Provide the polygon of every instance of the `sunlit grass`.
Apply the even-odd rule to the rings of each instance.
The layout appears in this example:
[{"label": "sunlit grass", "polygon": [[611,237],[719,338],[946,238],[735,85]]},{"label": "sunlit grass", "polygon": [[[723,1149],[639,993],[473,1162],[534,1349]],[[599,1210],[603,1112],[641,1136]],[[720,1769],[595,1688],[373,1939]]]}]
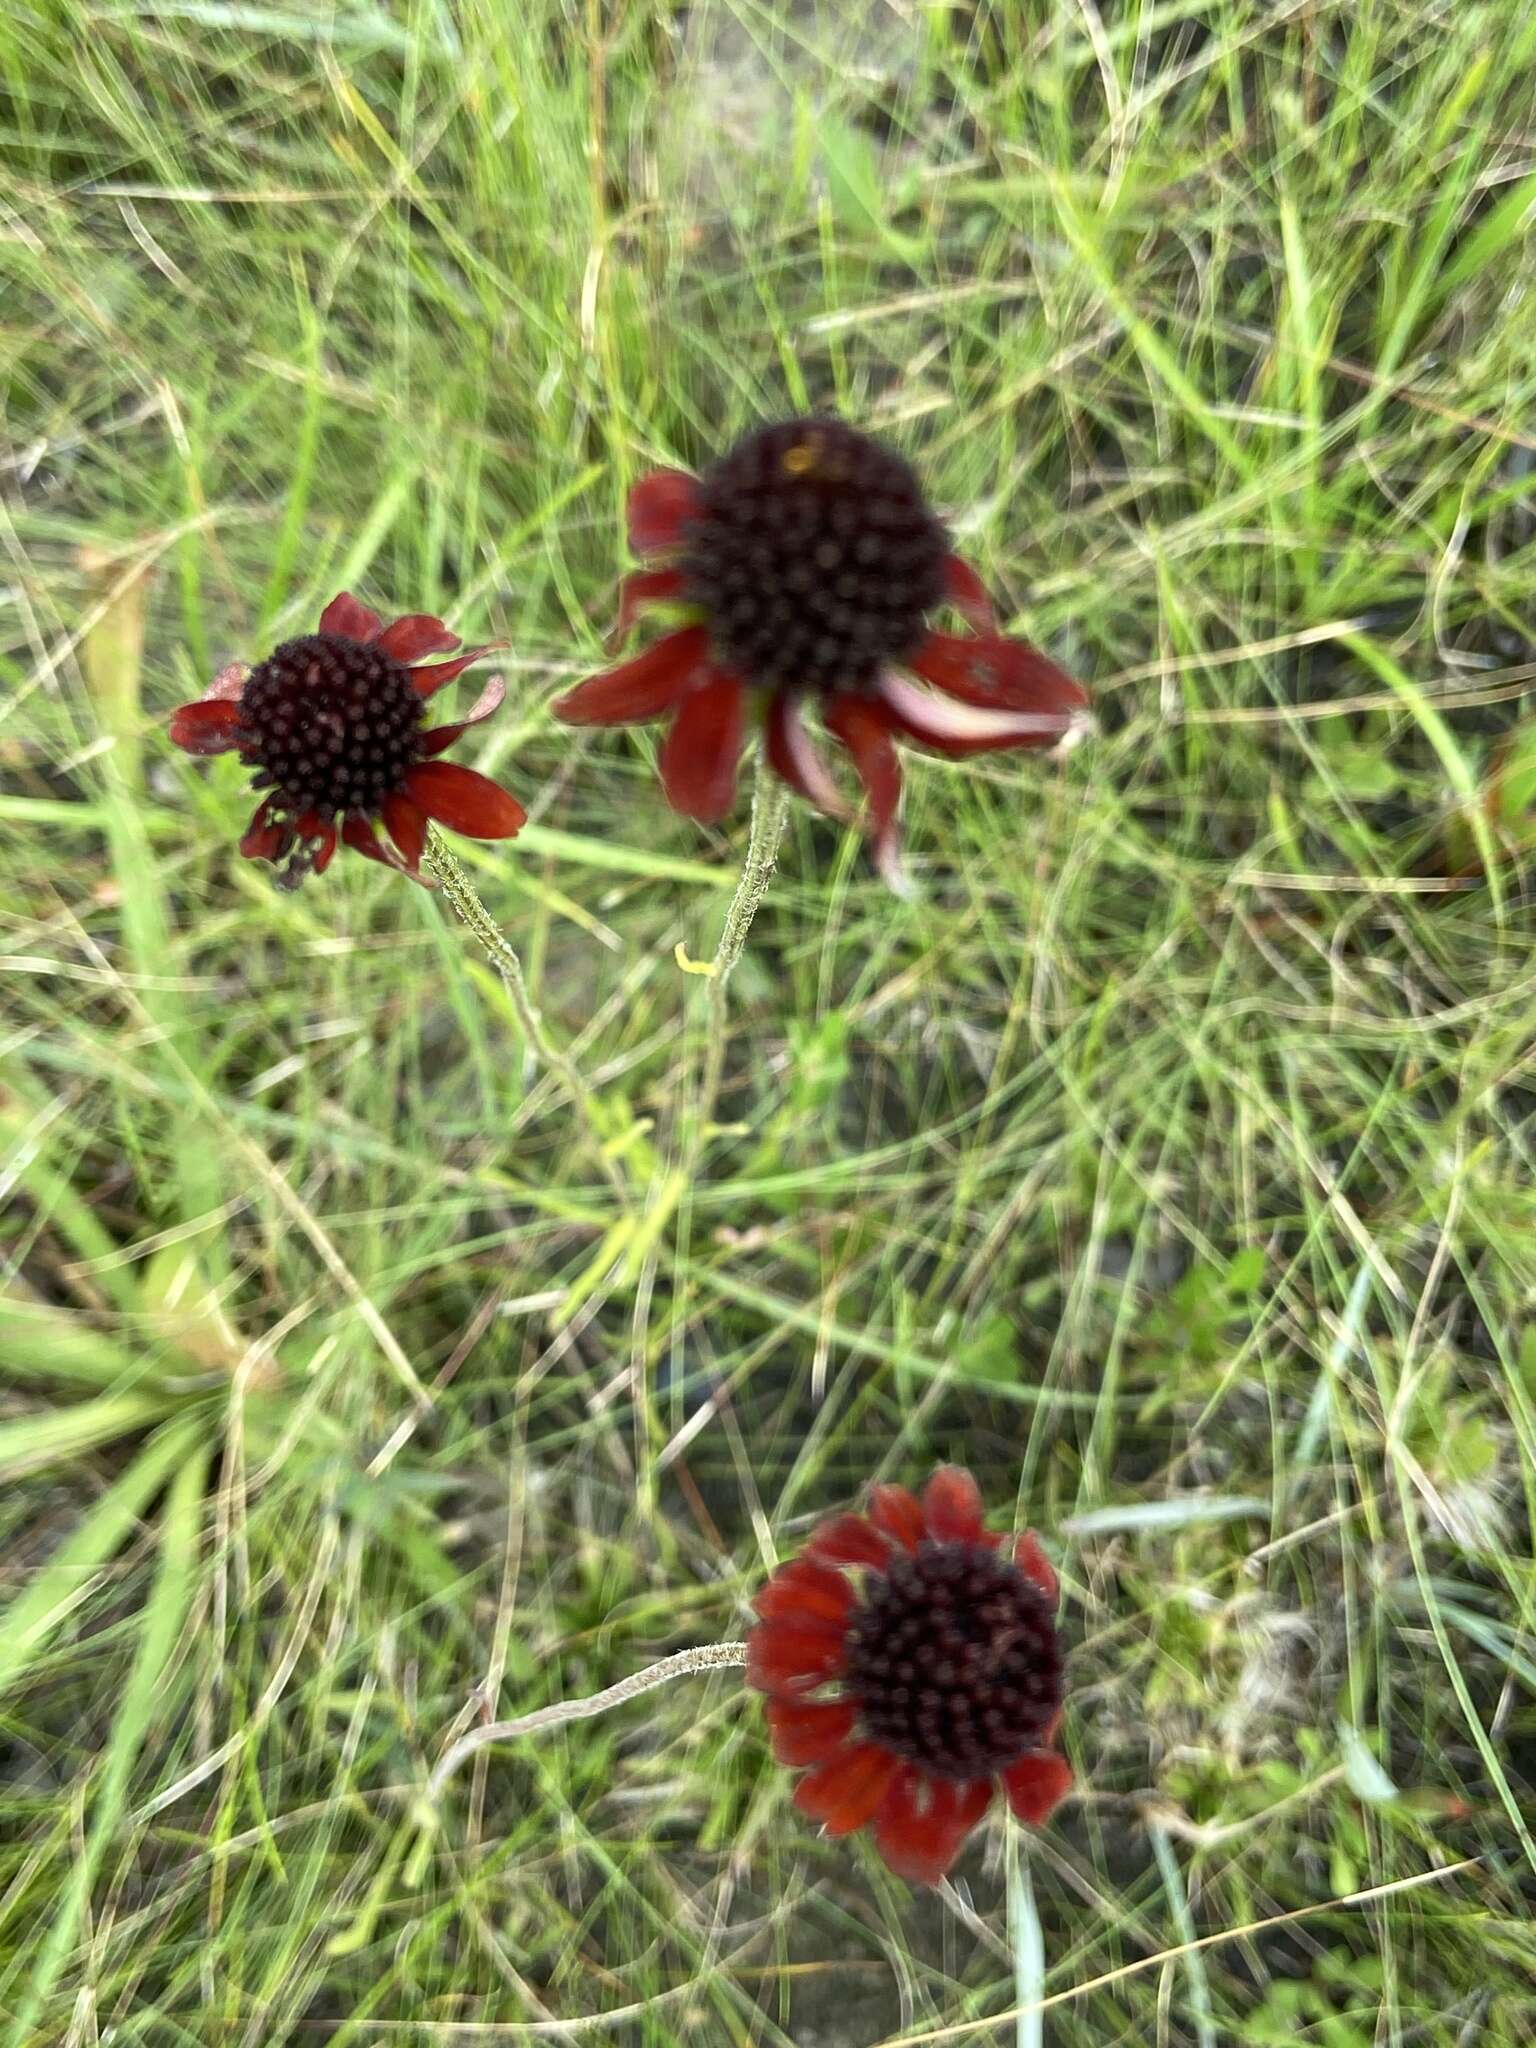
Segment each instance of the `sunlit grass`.
[{"label": "sunlit grass", "polygon": [[[1491,805],[1480,794],[1530,691],[1536,427],[1529,125],[1536,29],[1507,5],[1065,5],[875,14],[862,7],[202,6],[180,1],[0,17],[0,1191],[0,2038],[7,2046],[610,2039],[649,2044],[1516,2042],[1529,2027],[1536,1875],[1536,1475],[1528,741]],[[563,732],[544,704],[598,661],[620,567],[622,491],[647,465],[696,462],[763,415],[833,402],[911,451],[1009,618],[1094,684],[1102,732],[1063,760],[911,761],[912,905],[883,893],[857,840],[799,810],[731,993],[721,1135],[675,1185],[704,1050],[704,982],[747,831],[690,827],[661,804],[648,736]],[[1061,1560],[1076,1693],[1065,1736],[1084,1794],[1040,1840],[987,1837],[948,1898],[915,1900],[859,1848],[809,1835],[732,1679],[704,1678],[466,1770],[433,1836],[419,1794],[450,1735],[741,1630],[758,1575],[822,1508],[960,1455]],[[592,1086],[637,1211],[667,1211],[636,1257],[598,1259],[620,1207],[559,1087],[530,1059],[502,990],[437,900],[348,860],[293,897],[233,854],[247,806],[237,763],[173,756],[162,722],[223,661],[305,628],[340,586],[510,642],[508,704],[473,753],[534,815],[513,849],[469,848],[470,870]]]}]

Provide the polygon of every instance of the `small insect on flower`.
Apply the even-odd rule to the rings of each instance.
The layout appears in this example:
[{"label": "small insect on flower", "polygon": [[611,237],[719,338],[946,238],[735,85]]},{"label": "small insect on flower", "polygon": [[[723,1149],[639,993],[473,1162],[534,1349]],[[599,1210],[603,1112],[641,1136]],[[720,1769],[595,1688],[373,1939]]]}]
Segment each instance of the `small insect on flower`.
[{"label": "small insect on flower", "polygon": [[[501,642],[474,647],[436,665],[420,665],[421,657],[458,650],[461,641],[436,617],[409,614],[384,627],[379,616],[344,591],[325,606],[316,632],[285,642],[256,667],[236,663],[220,672],[202,699],[180,707],[171,718],[170,738],[195,756],[234,751],[256,772],[253,787],[266,791],[239,846],[241,854],[280,866],[279,886],[291,889],[328,866],[339,843],[418,880],[429,820],[482,840],[511,838],[526,821],[524,808],[497,784],[473,770],[437,759],[466,729],[493,714],[505,694],[501,679],[492,678],[471,710],[459,722],[426,728],[425,705],[436,691]],[[389,830],[392,846],[375,831],[379,818]]]},{"label": "small insect on flower", "polygon": [[920,1500],[898,1485],[875,1486],[867,1514],[842,1514],[820,1525],[799,1557],[775,1571],[754,1602],[759,1621],[748,1634],[747,1682],[768,1696],[765,1710],[776,1761],[806,1771],[795,1791],[795,1804],[833,1836],[871,1825],[876,1845],[891,1870],[915,1883],[936,1884],[946,1875],[1000,1787],[1019,1820],[1042,1824],[1071,1788],[1071,1767],[1051,1748],[1063,1710],[1063,1660],[1054,1620],[1058,1591],[1056,1575],[1032,1533],[1005,1549],[1002,1538],[984,1530],[980,1494],[970,1473],[950,1465],[935,1471]]},{"label": "small insect on flower", "polygon": [[[703,822],[721,819],[732,807],[749,697],[764,719],[768,763],[786,783],[823,812],[846,823],[851,814],[804,720],[813,705],[825,730],[848,750],[867,797],[877,863],[891,885],[901,887],[898,818],[902,784],[896,742],[913,742],[953,759],[1001,749],[1049,746],[1083,724],[1087,697],[1080,686],[1036,649],[1001,635],[981,580],[954,553],[909,464],[882,443],[833,418],[802,418],[750,432],[701,478],[664,470],[639,482],[628,501],[629,540],[635,554],[658,563],[624,579],[618,633],[651,603],[682,606],[690,620],[619,667],[579,684],[553,707],[571,724],[614,725],[670,718],[659,770],[672,807]],[[963,636],[933,629],[928,615],[948,606],[974,630]]]}]

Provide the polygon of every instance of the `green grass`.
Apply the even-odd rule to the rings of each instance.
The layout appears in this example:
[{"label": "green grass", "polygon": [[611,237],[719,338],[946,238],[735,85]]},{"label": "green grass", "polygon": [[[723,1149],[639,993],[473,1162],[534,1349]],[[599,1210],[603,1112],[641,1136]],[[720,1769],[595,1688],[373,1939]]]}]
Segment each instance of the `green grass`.
[{"label": "green grass", "polygon": [[[1536,178],[1529,153],[1536,27],[1504,0],[1167,0],[903,9],[344,0],[326,7],[40,0],[0,15],[0,1259],[0,2042],[6,2048],[559,2041],[816,2044],[1515,2044],[1536,2024],[1536,1195],[1533,1191],[1531,615],[1536,573]],[[912,761],[906,819],[919,900],[888,899],[856,839],[799,811],[731,993],[723,1132],[661,1216],[701,1068],[709,956],[746,840],[675,819],[657,794],[651,736],[562,732],[547,698],[596,662],[622,564],[622,493],[657,461],[699,462],[759,418],[828,401],[910,450],[1016,628],[1092,680],[1103,731],[1065,760]],[[914,1479],[945,1455],[973,1465],[998,1513],[1040,1527],[1064,1574],[1080,1799],[1027,1842],[993,1825],[947,1897],[915,1899],[858,1844],[814,1838],[729,1674],[476,1760],[424,1836],[419,1793],[451,1732],[610,1682],[679,1645],[739,1635],[763,1568],[873,1475]],[[510,701],[471,756],[529,803],[536,830],[469,860],[556,1036],[575,1049],[652,1238],[634,1259],[598,1258],[619,1202],[487,969],[438,902],[352,860],[291,898],[233,852],[247,805],[237,764],[174,755],[163,719],[227,658],[263,652],[343,586],[510,642]]]}]

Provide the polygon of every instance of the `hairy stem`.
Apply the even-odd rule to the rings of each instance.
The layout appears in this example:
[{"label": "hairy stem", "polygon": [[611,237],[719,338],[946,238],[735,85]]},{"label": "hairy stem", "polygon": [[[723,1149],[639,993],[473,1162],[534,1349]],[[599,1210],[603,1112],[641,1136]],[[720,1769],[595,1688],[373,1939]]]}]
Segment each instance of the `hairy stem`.
[{"label": "hairy stem", "polygon": [[768,765],[765,749],[759,751],[754,785],[749,842],[742,870],[711,966],[707,1037],[697,1119],[698,1141],[701,1145],[715,1114],[723,1074],[727,1029],[727,984],[743,952],[750,927],[764,899],[774,870],[787,808],[787,788]]},{"label": "hairy stem", "polygon": [[447,901],[483,948],[506,988],[521,1028],[536,1057],[564,1085],[582,1121],[595,1155],[622,1205],[629,1207],[629,1190],[623,1175],[607,1150],[591,1091],[573,1060],[550,1037],[529,992],[520,957],[480,899],[466,871],[447,848],[435,827],[430,835],[424,862],[440,881]]},{"label": "hairy stem", "polygon": [[698,1671],[743,1666],[747,1656],[744,1642],[728,1642],[685,1649],[595,1694],[573,1700],[558,1702],[512,1720],[487,1724],[469,1732],[452,1744],[435,1767],[428,1785],[428,1798],[436,1802],[450,1778],[466,1760],[488,1745],[507,1742],[564,1723],[591,1718],[674,1679]]}]

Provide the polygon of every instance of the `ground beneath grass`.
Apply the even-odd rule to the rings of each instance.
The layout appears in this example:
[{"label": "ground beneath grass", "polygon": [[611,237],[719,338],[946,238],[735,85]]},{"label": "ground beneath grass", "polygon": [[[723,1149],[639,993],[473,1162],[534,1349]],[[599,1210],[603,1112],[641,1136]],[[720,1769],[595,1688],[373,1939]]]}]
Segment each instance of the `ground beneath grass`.
[{"label": "ground beneath grass", "polygon": [[[1536,25],[1502,0],[1098,0],[988,6],[246,5],[93,0],[0,16],[0,2037],[5,2048],[565,2041],[881,2048],[958,2044],[1516,2044],[1536,2029],[1536,1252],[1532,1109],[1536,421]],[[858,839],[798,808],[729,997],[720,1131],[691,1155],[717,943],[748,821],[704,832],[664,809],[650,734],[570,734],[549,696],[596,665],[615,601],[627,485],[657,463],[698,464],[759,419],[827,404],[909,452],[1009,620],[1094,685],[1100,732],[1060,759],[911,760],[912,902],[885,894]],[[1044,1834],[983,1832],[946,1893],[915,1898],[860,1845],[815,1838],[730,1672],[475,1760],[432,1817],[422,1788],[454,1732],[606,1684],[679,1646],[738,1637],[764,1569],[873,1476],[914,1481],[942,1456],[970,1463],[1002,1522],[1036,1525],[1063,1571],[1078,1796]],[[553,1036],[585,1074],[605,1155],[443,902],[350,858],[293,896],[233,852],[249,807],[238,762],[175,755],[163,724],[222,664],[307,629],[341,587],[507,642],[508,707],[460,750],[529,805],[523,838],[466,856]]]}]

